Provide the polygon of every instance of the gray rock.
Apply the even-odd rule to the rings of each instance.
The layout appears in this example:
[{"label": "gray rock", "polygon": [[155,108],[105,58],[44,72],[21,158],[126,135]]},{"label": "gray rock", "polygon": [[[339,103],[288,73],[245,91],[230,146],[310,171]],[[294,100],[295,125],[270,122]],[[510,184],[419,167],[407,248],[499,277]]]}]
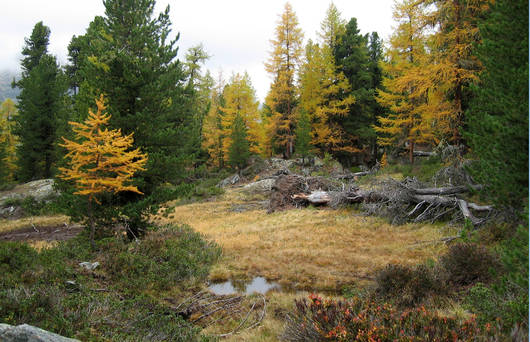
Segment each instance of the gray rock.
[{"label": "gray rock", "polygon": [[233,185],[240,181],[240,176],[237,174],[233,174],[235,175],[230,176],[219,182],[217,186],[222,188],[230,185]]},{"label": "gray rock", "polygon": [[37,201],[41,201],[46,200],[52,197],[57,195],[57,192],[53,189],[54,181],[53,179],[42,179],[18,185],[14,188],[10,190],[6,191],[0,192],[0,207],[7,201],[14,200],[22,200],[29,197],[33,197]]},{"label": "gray rock", "polygon": [[90,262],[83,262],[79,263],[79,267],[80,266],[88,270],[93,270],[99,266],[101,264],[97,261],[92,263]]},{"label": "gray rock", "polygon": [[243,191],[250,193],[259,193],[271,191],[273,185],[275,181],[276,180],[271,178],[269,179],[265,179],[254,182],[247,184],[243,187]]},{"label": "gray rock", "polygon": [[81,342],[78,340],[64,337],[30,325],[25,324],[16,326],[12,326],[7,324],[0,324],[0,341],[5,342]]}]

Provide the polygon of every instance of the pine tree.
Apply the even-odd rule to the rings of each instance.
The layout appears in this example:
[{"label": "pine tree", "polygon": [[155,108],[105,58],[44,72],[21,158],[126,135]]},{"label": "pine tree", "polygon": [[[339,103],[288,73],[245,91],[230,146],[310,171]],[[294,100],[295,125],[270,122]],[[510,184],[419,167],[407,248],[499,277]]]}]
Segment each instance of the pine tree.
[{"label": "pine tree", "polygon": [[271,40],[272,50],[271,55],[268,61],[265,65],[267,72],[273,77],[273,81],[268,96],[267,94],[266,102],[273,114],[271,118],[275,133],[275,143],[283,152],[284,158],[289,158],[292,152],[294,137],[294,115],[297,104],[296,83],[296,73],[301,57],[303,49],[302,44],[303,34],[301,30],[298,26],[298,20],[290,4],[286,3],[282,14],[275,31],[275,39]]},{"label": "pine tree", "polygon": [[521,0],[497,0],[493,6],[490,13],[480,26],[480,30],[483,40],[477,48],[477,55],[485,69],[480,75],[480,80],[473,89],[474,98],[467,113],[465,137],[473,153],[478,159],[472,170],[474,176],[477,181],[487,185],[487,193],[498,205],[510,205],[520,209],[528,199],[528,112],[529,104],[528,94],[529,90],[528,85],[529,72],[528,65],[528,50],[529,46],[528,29],[529,21],[528,2]]},{"label": "pine tree", "polygon": [[372,82],[372,76],[370,72],[370,59],[368,47],[368,38],[360,33],[357,24],[356,18],[352,18],[346,26],[345,32],[341,37],[339,43],[333,51],[336,64],[338,68],[345,76],[348,81],[351,88],[350,95],[355,98],[355,103],[349,106],[349,113],[336,121],[352,138],[352,143],[357,152],[364,151],[366,146],[369,146],[372,141],[375,134],[371,126],[372,122],[371,103],[373,99],[373,92],[369,89]]},{"label": "pine tree", "polygon": [[70,159],[69,168],[60,168],[61,173],[60,177],[66,180],[74,181],[77,190],[74,194],[88,197],[88,223],[90,227],[90,238],[93,244],[95,230],[98,223],[92,206],[101,205],[100,196],[111,193],[130,192],[142,194],[137,187],[131,184],[131,180],[136,172],[144,170],[144,166],[147,161],[147,155],[141,153],[139,149],[129,150],[133,144],[132,133],[123,137],[121,130],[110,130],[106,128],[111,116],[105,113],[104,99],[102,94],[100,99],[96,99],[97,112],[90,111],[87,119],[82,123],[70,122],[76,135],[76,141],[63,138],[64,143],[60,145],[68,150],[66,158]]},{"label": "pine tree", "polygon": [[[368,45],[369,61],[368,66],[371,82],[367,87],[368,95],[366,106],[371,117],[371,124],[370,129],[373,129],[373,126],[377,124],[377,118],[384,115],[385,110],[376,100],[378,90],[382,88],[383,71],[381,65],[383,61],[383,43],[376,32],[372,32],[368,39]],[[374,131],[370,130],[367,135],[369,136],[370,143],[371,157],[372,160],[378,160],[378,153],[377,136]]]},{"label": "pine tree", "polygon": [[301,156],[303,160],[309,156],[311,152],[312,148],[311,141],[311,124],[309,116],[307,112],[301,109],[299,115],[295,132],[296,136],[295,145],[297,153]]},{"label": "pine tree", "polygon": [[247,138],[247,128],[244,120],[240,113],[237,113],[234,120],[232,132],[230,136],[231,142],[228,152],[228,161],[230,165],[240,173],[246,165],[249,157],[250,156],[249,145]]},{"label": "pine tree", "polygon": [[50,29],[40,22],[35,25],[30,38],[26,38],[24,47],[22,51],[23,58],[21,63],[22,69],[22,78],[13,85],[21,88],[21,94],[17,97],[19,114],[16,118],[15,134],[19,137],[19,144],[17,150],[17,161],[19,170],[16,176],[23,181],[41,178],[49,178],[53,175],[52,167],[56,159],[56,132],[59,126],[59,118],[61,114],[66,88],[63,77],[54,57],[48,54],[47,47],[49,43]]},{"label": "pine tree", "polygon": [[154,12],[155,0],[130,1],[126,0],[104,0],[105,16],[95,18],[84,36],[78,37],[81,41],[79,68],[80,87],[76,102],[77,111],[87,111],[92,100],[101,91],[109,100],[108,106],[113,115],[110,121],[111,128],[120,129],[126,134],[135,133],[135,145],[150,154],[146,171],[140,173],[137,178],[139,189],[147,195],[153,193],[158,185],[168,182],[177,182],[186,177],[186,171],[199,152],[198,132],[194,107],[195,93],[187,87],[186,76],[182,64],[176,60],[178,35],[173,41],[169,39],[170,28],[169,7],[155,17]]},{"label": "pine tree", "polygon": [[428,57],[426,53],[426,42],[423,23],[424,14],[421,7],[412,0],[406,0],[395,7],[394,16],[399,25],[390,40],[391,47],[388,52],[388,62],[384,64],[383,90],[378,91],[377,101],[389,111],[385,115],[378,117],[379,125],[373,126],[378,134],[378,143],[383,146],[391,146],[398,147],[404,144],[408,144],[410,163],[414,162],[413,151],[416,143],[430,143],[434,140],[432,128],[433,118],[428,115],[432,112],[428,105],[429,91],[432,87],[425,75]]}]

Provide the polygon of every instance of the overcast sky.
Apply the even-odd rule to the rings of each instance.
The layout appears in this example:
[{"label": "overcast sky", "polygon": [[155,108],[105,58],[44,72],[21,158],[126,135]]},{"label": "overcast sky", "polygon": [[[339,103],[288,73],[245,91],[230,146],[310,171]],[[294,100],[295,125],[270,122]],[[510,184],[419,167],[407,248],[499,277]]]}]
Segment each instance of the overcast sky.
[{"label": "overcast sky", "polygon": [[[264,63],[267,59],[271,49],[269,40],[274,38],[274,30],[279,16],[283,11],[285,0],[180,0],[157,0],[156,15],[169,4],[173,35],[180,31],[179,50],[179,58],[183,58],[185,52],[189,47],[202,43],[211,57],[206,66],[215,77],[221,69],[228,80],[232,72],[248,72],[259,99],[263,100],[269,88],[270,78],[264,70]],[[87,27],[96,15],[104,15],[104,7],[101,0],[7,0],[2,2],[2,19],[0,23],[0,70],[19,70],[20,53],[23,46],[25,37],[29,37],[36,22],[41,21],[51,29],[49,51],[56,56],[61,64],[66,64],[67,46],[72,36],[84,34]],[[392,0],[333,0],[345,20],[356,17],[362,34],[377,31],[384,40],[388,38],[394,25],[392,18]],[[317,31],[331,1],[325,0],[291,0],[290,2],[297,16],[306,41],[310,38],[315,40]]]}]

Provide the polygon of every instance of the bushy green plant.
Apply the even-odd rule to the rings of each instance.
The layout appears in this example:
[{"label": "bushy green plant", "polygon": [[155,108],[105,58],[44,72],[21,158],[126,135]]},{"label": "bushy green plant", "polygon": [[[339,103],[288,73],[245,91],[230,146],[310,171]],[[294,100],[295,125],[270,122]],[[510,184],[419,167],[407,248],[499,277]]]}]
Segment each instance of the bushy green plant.
[{"label": "bushy green plant", "polygon": [[466,300],[467,307],[472,311],[478,314],[478,318],[484,322],[492,322],[500,318],[504,330],[508,332],[515,326],[520,326],[524,331],[528,331],[528,312],[529,308],[528,285],[528,226],[518,226],[516,233],[513,237],[502,242],[498,249],[503,266],[504,272],[500,277],[497,282],[488,286],[479,283],[470,290]]},{"label": "bushy green plant", "polygon": [[499,269],[501,265],[497,256],[485,247],[474,243],[457,243],[452,245],[449,249],[447,253],[440,258],[440,263],[447,273],[450,282],[457,286],[464,286],[479,282],[487,282],[493,279],[493,271]]},{"label": "bushy green plant", "polygon": [[[39,252],[24,243],[0,242],[0,322],[15,324],[28,323],[66,336],[88,341],[194,341],[200,338],[198,330],[189,323],[169,313],[171,309],[150,295],[155,291],[162,291],[171,288],[173,295],[177,295],[185,286],[206,279],[210,265],[220,256],[220,249],[186,226],[167,227],[150,232],[144,239],[132,243],[120,236],[97,240],[93,250],[86,232],[75,238]],[[84,270],[78,264],[83,261],[100,261],[101,266],[93,271]]]},{"label": "bushy green plant", "polygon": [[286,327],[281,337],[282,341],[410,341],[474,341],[481,339],[493,338],[497,333],[495,329],[490,326],[481,328],[473,318],[462,322],[455,318],[441,316],[422,307],[401,311],[387,303],[383,304],[357,298],[347,301],[326,300],[317,295],[309,295],[309,302],[304,299],[295,301],[295,309],[289,316]]},{"label": "bushy green plant", "polygon": [[145,289],[166,290],[184,280],[193,277],[201,279],[207,276],[209,267],[220,256],[220,249],[211,243],[206,241],[202,237],[187,226],[171,226],[162,228],[136,243],[127,244],[122,241],[111,239],[101,242],[101,247],[109,251],[105,256],[103,266],[108,276],[122,288],[135,292],[139,289]]},{"label": "bushy green plant", "polygon": [[34,262],[38,255],[36,251],[25,243],[15,242],[4,242],[0,244],[0,274],[3,274],[0,278],[0,288],[4,288],[15,285],[22,280],[22,274],[32,267]]},{"label": "bushy green plant", "polygon": [[426,265],[419,265],[412,267],[396,264],[390,264],[376,273],[376,287],[375,292],[378,297],[393,301],[401,306],[411,306],[416,305],[424,301],[428,296],[444,294],[447,290],[444,285],[446,281],[444,272],[435,267],[430,267]]}]

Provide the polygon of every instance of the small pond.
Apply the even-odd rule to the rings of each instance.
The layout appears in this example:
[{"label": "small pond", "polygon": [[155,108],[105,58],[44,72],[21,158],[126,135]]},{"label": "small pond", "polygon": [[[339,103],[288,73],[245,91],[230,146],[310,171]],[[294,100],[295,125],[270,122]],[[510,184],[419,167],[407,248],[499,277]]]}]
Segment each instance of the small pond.
[{"label": "small pond", "polygon": [[208,288],[211,292],[217,295],[226,295],[237,294],[237,293],[249,295],[253,293],[257,293],[264,294],[272,290],[280,290],[281,286],[275,282],[271,282],[267,281],[264,277],[254,277],[251,282],[238,282],[229,280],[225,282],[219,283],[215,283],[211,284]]}]

